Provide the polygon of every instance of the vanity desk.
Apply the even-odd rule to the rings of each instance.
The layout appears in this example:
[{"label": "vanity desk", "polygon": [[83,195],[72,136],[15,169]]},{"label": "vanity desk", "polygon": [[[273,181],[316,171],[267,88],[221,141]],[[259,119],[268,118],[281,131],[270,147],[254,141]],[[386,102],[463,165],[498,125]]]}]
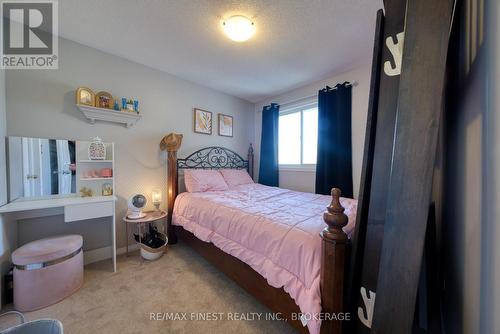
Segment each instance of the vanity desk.
[{"label": "vanity desk", "polygon": [[40,199],[19,199],[0,207],[0,214],[9,214],[15,220],[57,215],[61,214],[64,215],[64,222],[71,222],[97,218],[104,217],[112,217],[112,236],[111,234],[113,271],[116,271],[116,251],[115,202],[117,198],[114,196],[102,196],[84,197],[74,196]]},{"label": "vanity desk", "polygon": [[[85,264],[111,258],[114,272],[116,269],[116,229],[115,212],[116,192],[114,178],[114,143],[102,143],[97,137],[94,141],[79,141],[22,137],[7,137],[8,194],[10,202],[0,207],[0,215],[6,215],[9,221],[18,222],[43,217],[60,216],[53,225],[50,218],[41,220],[46,229],[38,238],[42,238],[49,234],[59,235],[62,229],[67,233],[71,233],[72,228],[61,227],[66,223],[105,218],[105,223],[111,223],[111,234],[108,240],[105,235],[109,229],[95,224],[90,224],[83,230],[94,231],[103,237],[98,243],[110,245],[103,248],[90,249],[84,252]],[[32,239],[39,236],[36,234],[22,234]],[[91,246],[94,238],[87,240]]]}]

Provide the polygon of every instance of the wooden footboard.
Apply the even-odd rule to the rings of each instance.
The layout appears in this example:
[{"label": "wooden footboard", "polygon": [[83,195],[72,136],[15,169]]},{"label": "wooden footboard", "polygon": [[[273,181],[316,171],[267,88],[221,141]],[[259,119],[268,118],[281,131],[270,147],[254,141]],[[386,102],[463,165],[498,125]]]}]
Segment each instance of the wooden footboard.
[{"label": "wooden footboard", "polygon": [[[239,260],[223,252],[211,244],[200,241],[190,233],[172,225],[172,216],[175,199],[178,193],[178,174],[179,162],[188,161],[188,159],[177,159],[177,153],[182,143],[182,135],[171,133],[163,138],[160,144],[160,149],[168,152],[168,174],[167,195],[168,209],[167,232],[170,244],[175,244],[177,240],[176,229],[186,242],[222,271],[273,311],[288,315],[299,312],[299,309],[288,294],[282,289],[277,289],[267,285],[266,280],[248,266]],[[322,319],[321,334],[341,334],[344,321],[338,320],[344,310],[344,284],[350,241],[342,228],[347,225],[348,219],[340,202],[341,190],[333,188],[331,194],[333,199],[322,216],[327,226],[321,233],[322,243],[321,277]],[[248,160],[244,160],[237,155],[238,162],[243,162],[232,166],[226,164],[223,168],[246,168],[251,174],[253,170],[253,150],[250,145]],[[213,158],[202,164],[202,168],[221,168],[221,159]],[[301,332],[308,332],[305,328],[301,326],[300,321],[290,321]],[[236,153],[220,147],[220,152],[227,152]]]}]

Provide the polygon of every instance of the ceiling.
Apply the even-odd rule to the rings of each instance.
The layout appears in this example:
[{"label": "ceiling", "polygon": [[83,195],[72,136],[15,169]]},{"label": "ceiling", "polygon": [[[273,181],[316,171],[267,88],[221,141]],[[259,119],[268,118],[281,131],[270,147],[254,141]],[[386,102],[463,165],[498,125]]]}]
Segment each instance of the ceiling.
[{"label": "ceiling", "polygon": [[[382,7],[382,0],[190,0],[59,0],[60,36],[80,43],[136,62],[256,103],[263,99],[359,66],[370,63],[377,9]],[[253,18],[257,31],[255,37],[244,43],[236,43],[228,39],[221,31],[220,18],[241,14]]]}]

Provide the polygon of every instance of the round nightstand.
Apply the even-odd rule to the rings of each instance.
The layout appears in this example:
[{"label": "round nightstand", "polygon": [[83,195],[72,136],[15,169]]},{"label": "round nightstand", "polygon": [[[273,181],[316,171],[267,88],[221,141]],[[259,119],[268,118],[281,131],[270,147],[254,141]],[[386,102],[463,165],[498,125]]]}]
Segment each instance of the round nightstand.
[{"label": "round nightstand", "polygon": [[139,240],[142,240],[142,226],[146,224],[153,223],[160,220],[164,219],[168,216],[166,211],[149,211],[147,212],[143,212],[147,215],[145,217],[138,219],[129,219],[126,215],[123,219],[126,227],[126,256],[128,256],[128,246],[129,236],[128,227],[129,223],[137,224],[138,230]]}]

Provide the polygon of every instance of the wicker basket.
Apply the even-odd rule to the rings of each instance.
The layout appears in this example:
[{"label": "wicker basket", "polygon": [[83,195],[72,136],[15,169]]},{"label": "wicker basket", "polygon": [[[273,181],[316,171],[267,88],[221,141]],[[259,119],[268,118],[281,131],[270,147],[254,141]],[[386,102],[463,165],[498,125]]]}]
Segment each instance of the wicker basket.
[{"label": "wicker basket", "polygon": [[162,256],[165,251],[166,247],[168,243],[168,239],[166,235],[160,232],[159,233],[160,237],[164,240],[164,244],[161,246],[157,248],[152,248],[142,243],[138,243],[139,247],[140,247],[140,251],[142,258],[146,259],[151,261],[156,260]]}]

